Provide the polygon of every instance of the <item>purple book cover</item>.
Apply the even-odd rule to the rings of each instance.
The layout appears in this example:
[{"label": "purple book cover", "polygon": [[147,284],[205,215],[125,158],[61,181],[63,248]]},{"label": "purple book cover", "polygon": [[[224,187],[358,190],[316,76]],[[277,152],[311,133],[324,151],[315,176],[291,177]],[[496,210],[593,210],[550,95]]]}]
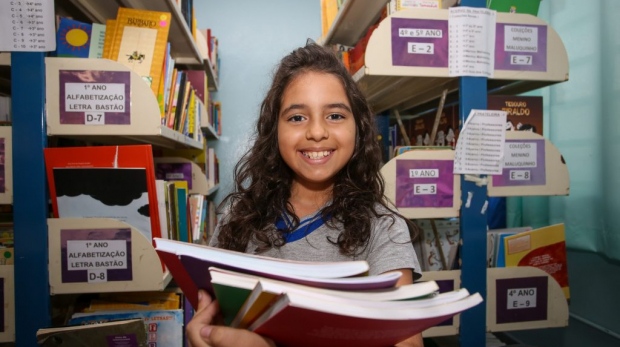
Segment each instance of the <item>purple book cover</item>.
[{"label": "purple book cover", "polygon": [[449,208],[453,207],[453,199],[454,195],[453,186],[454,181],[453,164],[453,160],[421,160],[405,159],[396,161],[396,199],[395,204],[397,208]]},{"label": "purple book cover", "polygon": [[94,274],[92,270],[105,271],[103,278],[107,281],[129,281],[133,279],[132,274],[131,229],[126,228],[122,229],[72,229],[61,230],[61,265],[62,283],[74,283],[87,282],[98,279],[88,277]]},{"label": "purple book cover", "polygon": [[4,289],[5,280],[4,278],[0,278],[0,332],[5,332],[5,287]]},{"label": "purple book cover", "polygon": [[392,44],[392,65],[399,66],[439,67],[448,68],[448,43],[449,39],[448,34],[448,20],[434,20],[402,18],[391,18],[392,24],[391,42]]},{"label": "purple book cover", "polygon": [[495,70],[528,71],[532,71],[543,72],[547,71],[547,26],[543,25],[534,25],[499,23],[496,26],[495,68]]},{"label": "purple book cover", "polygon": [[186,72],[189,83],[194,90],[198,98],[205,104],[205,94],[206,76],[204,70],[190,70]]},{"label": "purple book cover", "polygon": [[493,175],[493,186],[499,187],[512,186],[527,186],[546,185],[545,152],[545,139],[538,140],[506,140],[504,157],[504,167],[501,175]]},{"label": "purple book cover", "polygon": [[191,163],[157,163],[155,167],[155,173],[156,179],[160,180],[173,181],[186,181],[188,185],[188,189],[192,190],[192,167]]},{"label": "purple book cover", "polygon": [[105,71],[83,70],[59,70],[59,110],[60,124],[89,124],[96,125],[121,124],[126,125],[130,124],[130,103],[131,87],[130,82],[131,76],[129,71]]},{"label": "purple book cover", "polygon": [[260,276],[277,280],[305,285],[318,288],[341,290],[362,290],[381,289],[393,287],[399,279],[383,279],[373,278],[373,276],[362,277],[369,280],[368,283],[335,283],[339,279],[331,279],[325,280],[321,279],[307,278],[302,279],[298,278],[292,279],[288,277],[274,274],[255,271],[250,271],[246,269],[234,267],[223,263],[219,263],[182,255],[179,259],[198,288],[207,290],[213,296],[214,294],[209,270],[209,266],[237,272]]},{"label": "purple book cover", "polygon": [[0,193],[5,193],[6,191],[6,181],[5,162],[5,140],[4,138],[0,138]]},{"label": "purple book cover", "polygon": [[[435,280],[439,288],[439,293],[442,293],[451,292],[455,290],[454,285],[454,281],[449,279],[445,280]],[[450,326],[454,324],[454,318],[452,317],[448,319],[439,324],[436,325],[438,326]]]}]

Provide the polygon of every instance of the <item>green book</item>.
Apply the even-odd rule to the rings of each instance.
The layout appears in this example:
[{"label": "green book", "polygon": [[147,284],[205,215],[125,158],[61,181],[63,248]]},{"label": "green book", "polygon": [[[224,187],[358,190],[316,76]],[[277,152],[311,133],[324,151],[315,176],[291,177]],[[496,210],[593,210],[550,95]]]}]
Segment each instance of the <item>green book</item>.
[{"label": "green book", "polygon": [[500,12],[515,13],[529,14],[537,16],[540,5],[541,0],[487,0],[487,8]]}]

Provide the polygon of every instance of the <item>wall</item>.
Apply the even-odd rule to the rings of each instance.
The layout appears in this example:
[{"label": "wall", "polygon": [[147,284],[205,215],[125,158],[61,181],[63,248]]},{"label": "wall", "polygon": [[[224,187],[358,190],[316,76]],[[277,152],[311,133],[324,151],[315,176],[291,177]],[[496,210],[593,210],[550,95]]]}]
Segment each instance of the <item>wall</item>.
[{"label": "wall", "polygon": [[222,102],[222,135],[218,141],[210,141],[208,145],[214,147],[220,160],[220,187],[214,199],[219,204],[232,188],[233,168],[250,143],[261,103],[270,85],[273,72],[280,59],[297,47],[305,45],[307,38],[318,39],[321,33],[321,23],[320,2],[316,0],[298,0],[294,1],[278,0],[259,1],[249,0],[226,1],[204,0],[194,0],[196,17],[198,28],[210,28],[219,41],[219,53],[221,62],[220,81],[220,91],[213,94],[214,99]]}]

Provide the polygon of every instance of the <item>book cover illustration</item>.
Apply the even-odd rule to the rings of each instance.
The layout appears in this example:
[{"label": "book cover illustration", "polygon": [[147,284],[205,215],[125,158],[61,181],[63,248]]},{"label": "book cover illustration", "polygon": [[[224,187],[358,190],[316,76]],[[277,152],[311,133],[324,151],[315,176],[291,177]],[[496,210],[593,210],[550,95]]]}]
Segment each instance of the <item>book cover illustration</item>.
[{"label": "book cover illustration", "polygon": [[117,14],[116,31],[115,37],[111,51],[111,58],[133,69],[145,79],[150,86],[154,94],[157,95],[159,87],[163,64],[165,59],[166,49],[171,17],[171,13],[132,9],[120,7]]},{"label": "book cover illustration", "polygon": [[111,168],[54,168],[53,171],[59,218],[113,218],[129,224],[134,227],[150,240],[152,235],[151,230],[149,199],[145,169]]},{"label": "book cover illustration", "polygon": [[129,281],[133,280],[132,264],[131,229],[92,229],[84,230],[75,229],[71,230],[61,230],[61,274],[63,283],[99,282],[118,281]]},{"label": "book cover illustration", "polygon": [[147,333],[147,340],[148,346],[183,347],[183,310],[178,310],[139,311],[131,311],[83,313],[74,314],[72,319],[69,322],[70,325],[76,325],[91,324],[97,322],[105,322],[117,320],[139,318],[143,319]]},{"label": "book cover illustration", "polygon": [[418,220],[417,223],[422,230],[422,253],[424,271],[434,271],[451,270],[456,259],[457,252],[460,238],[459,224],[459,220]]},{"label": "book cover illustration", "polygon": [[57,33],[57,48],[56,52],[58,57],[89,58],[89,53],[91,46],[91,39],[92,25],[66,18],[61,17]]},{"label": "book cover illustration", "polygon": [[141,319],[107,322],[98,322],[95,324],[89,324],[40,329],[38,330],[36,335],[38,345],[42,347],[57,347],[61,346],[84,347],[156,347],[147,343],[147,334],[144,323]]},{"label": "book cover illustration", "polygon": [[499,110],[507,112],[507,116],[506,131],[531,131],[543,136],[543,98],[536,96],[515,96],[489,95],[487,99],[487,109],[492,110]]},{"label": "book cover illustration", "polygon": [[126,125],[131,124],[130,114],[131,94],[130,71],[67,70],[59,70],[60,124],[83,124],[96,125],[121,124]]},{"label": "book cover illustration", "polygon": [[530,266],[539,268],[546,272],[556,280],[562,289],[567,299],[570,298],[567,263],[564,224],[555,225],[526,232],[511,236],[505,238],[506,260],[506,267],[523,266]]}]

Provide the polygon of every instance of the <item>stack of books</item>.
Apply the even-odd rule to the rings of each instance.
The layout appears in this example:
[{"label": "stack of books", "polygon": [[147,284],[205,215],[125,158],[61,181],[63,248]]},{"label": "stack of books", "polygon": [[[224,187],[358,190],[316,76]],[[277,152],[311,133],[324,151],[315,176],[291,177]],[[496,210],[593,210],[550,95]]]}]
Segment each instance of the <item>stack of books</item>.
[{"label": "stack of books", "polygon": [[482,299],[479,294],[470,295],[466,289],[439,294],[437,284],[433,281],[395,287],[402,273],[396,272],[373,276],[364,276],[369,268],[365,261],[336,262],[317,263],[281,260],[219,249],[210,247],[155,238],[156,250],[193,307],[197,309],[199,288],[205,290],[217,299],[227,325],[246,329],[271,338],[279,345],[302,346],[328,346],[361,345],[369,347],[393,345],[442,322],[480,303]]}]

